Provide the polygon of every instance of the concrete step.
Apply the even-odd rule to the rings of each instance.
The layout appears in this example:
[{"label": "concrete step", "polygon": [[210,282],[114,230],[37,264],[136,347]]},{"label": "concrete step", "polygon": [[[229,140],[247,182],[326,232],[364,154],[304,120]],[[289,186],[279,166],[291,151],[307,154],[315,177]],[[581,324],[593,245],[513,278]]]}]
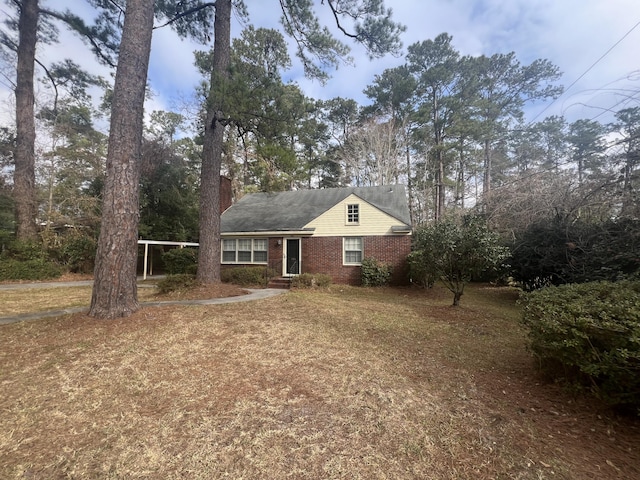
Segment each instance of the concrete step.
[{"label": "concrete step", "polygon": [[273,278],[269,281],[268,288],[285,289],[289,289],[291,284],[291,279],[287,277],[276,277],[278,278]]}]

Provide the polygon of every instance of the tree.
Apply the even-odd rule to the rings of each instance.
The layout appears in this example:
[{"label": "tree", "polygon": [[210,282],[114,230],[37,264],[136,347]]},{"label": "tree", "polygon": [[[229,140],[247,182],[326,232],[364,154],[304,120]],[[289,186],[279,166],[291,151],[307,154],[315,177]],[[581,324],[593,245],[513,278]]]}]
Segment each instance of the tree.
[{"label": "tree", "polygon": [[360,122],[347,141],[344,147],[344,155],[351,160],[348,164],[352,172],[352,176],[357,186],[379,186],[397,183],[403,169],[400,163],[403,152],[398,148],[403,146],[397,141],[398,129],[392,119],[381,121],[374,117]]},{"label": "tree", "polygon": [[207,107],[203,145],[201,179],[199,226],[200,231],[197,273],[197,280],[203,283],[215,283],[220,281],[220,171],[222,163],[224,132],[227,112],[225,112],[225,91],[228,85],[230,59],[230,25],[232,6],[231,0],[216,0],[215,7],[214,38],[214,47],[211,72],[210,89],[207,101]]},{"label": "tree", "polygon": [[0,224],[0,249],[4,249],[9,239],[13,237],[15,232],[15,218],[13,214],[14,210],[13,200],[10,193],[10,189],[7,184],[5,173],[13,160],[13,153],[15,149],[15,133],[6,127],[0,127]]},{"label": "tree", "polygon": [[606,132],[605,127],[596,121],[592,120],[580,119],[570,124],[568,140],[569,141],[572,160],[575,163],[578,170],[578,179],[581,186],[586,178],[588,172],[598,172],[602,165],[602,156],[605,150],[604,137]]},{"label": "tree", "polygon": [[156,110],[151,113],[150,118],[150,124],[147,130],[155,140],[171,146],[174,143],[175,137],[178,131],[185,122],[184,116],[178,113],[172,112],[160,111]]},{"label": "tree", "polygon": [[349,155],[345,148],[357,126],[360,114],[360,110],[355,100],[338,97],[320,103],[321,116],[322,122],[328,127],[328,141],[330,145],[326,152],[325,173],[320,180],[320,186],[326,188],[343,186],[350,183],[352,174]]},{"label": "tree", "polygon": [[551,116],[536,124],[533,128],[539,139],[543,157],[541,163],[541,167],[549,169],[553,169],[557,172],[561,166],[565,164],[569,147],[567,139],[566,122],[563,117],[555,116]]},{"label": "tree", "polygon": [[140,211],[140,219],[139,232],[141,238],[192,242],[197,241],[198,225],[198,198],[195,182],[191,175],[183,158],[180,157],[172,146],[163,145],[159,140],[143,142],[143,150],[142,154],[144,167],[141,172]]},{"label": "tree", "polygon": [[411,154],[412,147],[411,136],[416,124],[414,112],[416,81],[406,66],[402,66],[392,69],[387,69],[380,75],[374,76],[374,83],[366,88],[364,92],[374,103],[369,109],[377,115],[381,115],[385,118],[389,118],[391,123],[398,132],[396,150],[404,156],[405,165],[404,170],[408,188],[410,217],[415,225],[414,200]]},{"label": "tree", "polygon": [[42,153],[36,164],[37,177],[46,180],[47,198],[44,218],[47,230],[55,224],[76,225],[80,221],[82,226],[97,226],[97,198],[86,195],[85,186],[103,173],[105,136],[93,128],[93,111],[87,90],[90,86],[102,84],[100,79],[86,73],[74,61],[66,60],[49,66],[46,70],[46,77],[40,81],[52,90],[52,100],[44,105],[37,114],[38,125],[47,132],[43,137],[51,140],[50,148]]},{"label": "tree", "polygon": [[529,102],[557,97],[562,91],[562,87],[550,84],[560,77],[559,69],[547,60],[539,59],[526,66],[521,65],[513,52],[508,54],[495,54],[490,57],[484,56],[475,57],[472,75],[476,82],[476,101],[474,106],[475,116],[481,125],[481,138],[484,154],[483,192],[487,197],[492,190],[493,150],[495,142],[501,138],[510,121],[522,119],[524,105]]},{"label": "tree", "polygon": [[38,0],[23,0],[21,6],[18,26],[19,34],[19,40],[17,48],[16,92],[16,146],[15,153],[14,194],[16,217],[16,237],[20,240],[35,240],[37,236],[36,219],[37,206],[36,199],[35,172],[35,138],[34,99],[34,76],[38,18],[39,13]]},{"label": "tree", "polygon": [[114,318],[127,316],[138,310],[136,272],[137,264],[139,167],[143,126],[143,109],[154,16],[154,0],[129,0],[127,4],[114,88],[104,190],[102,221],[96,256],[93,290],[89,315],[99,318]]},{"label": "tree", "polygon": [[[219,198],[221,157],[223,152],[224,129],[228,121],[228,114],[224,109],[224,92],[228,85],[231,52],[230,47],[230,23],[232,7],[232,0],[215,0],[214,47],[211,77],[211,88],[207,103],[205,122],[201,184],[199,253],[197,274],[198,280],[204,283],[217,283],[220,279],[220,215]],[[313,78],[325,79],[327,67],[336,66],[347,57],[348,47],[333,37],[328,28],[322,28],[311,0],[288,1],[279,2],[283,12],[282,20],[284,31],[297,43],[297,55],[302,61],[306,74]],[[329,8],[339,30],[350,39],[363,45],[372,57],[381,56],[388,52],[396,52],[400,49],[399,33],[405,29],[391,20],[391,10],[384,9],[383,0],[352,0],[345,2],[327,1],[325,5]]]},{"label": "tree", "polygon": [[[37,0],[14,0],[11,4],[19,10],[19,18],[17,23],[18,39],[13,38],[10,32],[16,27],[10,18],[4,22],[8,28],[0,32],[0,48],[17,53],[15,90],[16,102],[16,120],[17,142],[15,153],[14,192],[16,219],[16,235],[19,240],[34,240],[37,236],[36,220],[37,208],[35,177],[35,145],[34,96],[34,75],[36,63],[44,66],[36,57],[36,45],[38,41],[51,43],[57,40],[57,32],[50,20],[55,19],[61,21],[87,41],[92,44],[94,50],[105,63],[109,63],[110,57],[108,50],[116,51],[116,43],[113,39],[114,31],[108,23],[103,22],[101,26],[87,26],[83,20],[68,10],[64,13],[41,8]],[[93,3],[111,11],[116,7],[105,0],[89,0]]]},{"label": "tree", "polygon": [[460,222],[449,219],[444,219],[431,225],[420,228],[415,234],[412,256],[412,261],[422,264],[427,275],[440,279],[453,294],[453,306],[458,306],[466,284],[474,277],[486,272],[497,270],[508,256],[508,249],[500,244],[498,235],[490,231],[483,220],[478,217],[469,217]]},{"label": "tree", "polygon": [[[89,314],[99,318],[111,318],[127,316],[138,308],[136,279],[137,255],[137,239],[139,215],[138,201],[140,172],[139,166],[143,128],[143,108],[154,16],[170,18],[164,25],[171,25],[182,35],[197,35],[210,26],[209,8],[214,4],[199,2],[194,6],[179,0],[167,0],[157,3],[152,0],[129,0],[127,4],[112,101],[111,118],[106,177],[104,187],[102,221],[96,259],[92,300]],[[118,3],[103,0],[91,0],[102,5],[118,9]]]},{"label": "tree", "polygon": [[640,107],[634,107],[621,110],[615,114],[616,120],[612,127],[622,136],[619,142],[622,146],[623,150],[619,161],[620,165],[619,177],[621,178],[622,189],[621,214],[628,216],[637,215],[638,195],[638,182],[640,162]]},{"label": "tree", "polygon": [[444,33],[439,35],[433,40],[429,40],[409,46],[407,57],[409,70],[415,74],[418,91],[419,115],[430,132],[424,134],[433,157],[435,188],[434,217],[437,222],[444,214],[445,200],[445,158],[447,147],[445,143],[449,128],[452,124],[455,99],[456,84],[459,79],[459,54],[451,45],[452,37]]}]

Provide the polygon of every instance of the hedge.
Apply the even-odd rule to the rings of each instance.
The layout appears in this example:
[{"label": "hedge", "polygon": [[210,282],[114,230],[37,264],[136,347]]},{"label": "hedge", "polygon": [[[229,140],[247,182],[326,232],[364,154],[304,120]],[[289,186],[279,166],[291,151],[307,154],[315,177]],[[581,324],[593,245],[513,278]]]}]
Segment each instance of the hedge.
[{"label": "hedge", "polygon": [[542,370],[553,379],[561,379],[584,386],[610,405],[640,412],[640,281],[607,282],[603,281],[580,284],[570,284],[546,288],[524,295],[521,299],[523,310],[522,324],[528,329],[531,349],[539,359]]}]

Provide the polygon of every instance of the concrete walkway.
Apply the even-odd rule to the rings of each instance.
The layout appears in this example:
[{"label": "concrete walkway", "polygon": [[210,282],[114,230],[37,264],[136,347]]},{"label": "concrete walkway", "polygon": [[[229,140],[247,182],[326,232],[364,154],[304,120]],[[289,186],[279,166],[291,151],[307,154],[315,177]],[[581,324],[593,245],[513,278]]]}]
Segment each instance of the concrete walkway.
[{"label": "concrete walkway", "polygon": [[[287,292],[287,290],[281,289],[268,289],[246,289],[250,294],[230,297],[199,300],[164,301],[146,302],[140,302],[141,307],[149,307],[169,305],[209,305],[246,302],[268,298]],[[74,308],[28,313],[5,317],[0,317],[0,325],[45,318],[55,317],[88,311],[88,307],[76,307]],[[0,291],[45,288],[59,288],[92,285],[93,281],[89,281],[26,283],[20,284],[6,284],[0,285]],[[153,285],[138,285],[139,288],[146,288],[153,287]]]}]

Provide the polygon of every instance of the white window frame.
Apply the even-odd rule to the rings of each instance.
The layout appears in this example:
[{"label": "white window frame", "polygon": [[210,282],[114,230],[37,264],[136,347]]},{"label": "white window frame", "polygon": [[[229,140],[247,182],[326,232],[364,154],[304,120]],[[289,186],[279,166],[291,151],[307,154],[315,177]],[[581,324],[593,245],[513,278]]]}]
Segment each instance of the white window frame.
[{"label": "white window frame", "polygon": [[360,203],[348,203],[345,207],[345,212],[346,216],[345,219],[346,225],[359,225],[360,215]]},{"label": "white window frame", "polygon": [[[364,257],[364,242],[362,237],[343,237],[343,265],[358,266],[362,264],[362,260]],[[347,261],[347,252],[357,252],[360,251],[360,260],[356,262],[351,261]],[[347,245],[350,240],[359,240],[359,249],[352,248],[349,250],[347,250]],[[351,247],[353,245],[348,245]]]},{"label": "white window frame", "polygon": [[[242,237],[238,238],[223,238],[221,241],[221,264],[251,264],[264,265],[268,264],[268,239],[264,238],[247,238]],[[250,256],[250,260],[239,260],[240,252],[249,252],[247,249],[247,242],[250,242]],[[256,253],[266,253],[266,257],[265,260],[256,260]],[[225,252],[227,253],[234,252],[234,260],[225,260]],[[233,250],[229,248],[225,249],[225,246],[229,247],[231,242],[233,242]],[[241,246],[244,248],[241,250]]]}]

